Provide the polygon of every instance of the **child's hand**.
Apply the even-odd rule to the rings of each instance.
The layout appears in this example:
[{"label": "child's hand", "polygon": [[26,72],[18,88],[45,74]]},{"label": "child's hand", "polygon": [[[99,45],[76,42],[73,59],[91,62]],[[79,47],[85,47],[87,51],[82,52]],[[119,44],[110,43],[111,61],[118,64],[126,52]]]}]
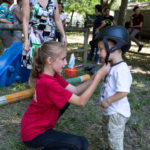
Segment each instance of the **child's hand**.
[{"label": "child's hand", "polygon": [[101,102],[100,105],[103,109],[107,108],[110,104],[109,101],[110,100],[105,100]]}]

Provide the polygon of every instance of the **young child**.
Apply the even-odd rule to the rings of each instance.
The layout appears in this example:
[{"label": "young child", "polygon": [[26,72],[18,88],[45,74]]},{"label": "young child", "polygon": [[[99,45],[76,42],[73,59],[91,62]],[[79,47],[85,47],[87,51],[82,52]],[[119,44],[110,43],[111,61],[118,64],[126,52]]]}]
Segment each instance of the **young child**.
[{"label": "young child", "polygon": [[97,36],[95,40],[95,41],[98,45],[99,50],[98,53],[102,62],[110,62],[111,66],[110,70],[108,74],[104,79],[100,94],[100,106],[103,110],[104,118],[103,116],[104,126],[108,128],[107,129],[106,133],[108,139],[109,149],[110,150],[123,150],[123,141],[124,135],[125,125],[129,118],[131,114],[130,111],[130,107],[127,96],[130,91],[130,87],[132,83],[132,77],[129,69],[126,63],[126,62],[123,61],[122,54],[129,50],[130,46],[130,40],[127,32],[125,28],[120,26],[110,26],[112,27],[107,27],[100,32]]},{"label": "young child", "polygon": [[67,63],[66,60],[66,53],[67,51],[65,46],[57,42],[51,41],[45,43],[35,51],[34,57],[33,70],[32,70],[29,82],[31,87],[35,88],[35,92],[33,97],[28,108],[23,117],[21,123],[21,138],[27,146],[36,148],[39,147],[44,147],[44,150],[87,150],[88,146],[88,140],[84,137],[66,133],[64,132],[57,131],[53,129],[57,123],[58,119],[64,112],[68,106],[68,102],[75,105],[80,106],[84,106],[92,95],[99,82],[108,72],[110,68],[110,65],[105,65],[99,70],[97,72],[90,80],[76,87],[66,82],[60,75],[60,74]]}]

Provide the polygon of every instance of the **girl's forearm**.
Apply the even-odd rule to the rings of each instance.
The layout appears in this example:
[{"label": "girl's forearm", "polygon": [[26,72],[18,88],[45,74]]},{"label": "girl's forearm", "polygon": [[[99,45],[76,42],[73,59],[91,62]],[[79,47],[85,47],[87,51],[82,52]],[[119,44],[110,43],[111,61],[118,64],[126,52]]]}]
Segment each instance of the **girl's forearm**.
[{"label": "girl's forearm", "polygon": [[90,78],[89,80],[76,87],[77,95],[79,95],[85,91],[93,81],[93,78]]},{"label": "girl's forearm", "polygon": [[89,86],[83,93],[80,97],[82,102],[82,106],[83,106],[87,103],[89,99],[92,95],[99,83],[102,78],[101,76],[99,79],[94,79],[93,81]]}]

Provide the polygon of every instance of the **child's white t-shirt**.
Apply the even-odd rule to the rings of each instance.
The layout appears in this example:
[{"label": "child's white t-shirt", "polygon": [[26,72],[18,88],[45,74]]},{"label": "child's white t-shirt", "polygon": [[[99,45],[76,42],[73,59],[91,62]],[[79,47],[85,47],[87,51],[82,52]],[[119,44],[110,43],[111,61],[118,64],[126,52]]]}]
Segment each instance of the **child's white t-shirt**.
[{"label": "child's white t-shirt", "polygon": [[[125,62],[121,62],[111,67],[110,71],[105,80],[103,83],[100,94],[100,102],[101,102],[112,96],[117,92],[126,92],[130,93],[130,87],[132,83],[132,77],[129,68]],[[117,113],[119,113],[126,117],[130,117],[131,114],[130,109],[130,104],[129,104],[127,96],[111,104],[110,106],[103,110],[104,115],[111,115]]]}]

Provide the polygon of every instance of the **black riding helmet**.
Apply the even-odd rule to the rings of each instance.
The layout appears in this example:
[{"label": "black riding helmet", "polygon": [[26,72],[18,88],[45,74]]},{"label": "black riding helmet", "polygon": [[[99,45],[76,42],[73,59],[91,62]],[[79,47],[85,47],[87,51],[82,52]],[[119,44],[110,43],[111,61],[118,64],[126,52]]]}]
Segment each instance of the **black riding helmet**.
[{"label": "black riding helmet", "polygon": [[[124,27],[120,26],[111,26],[104,28],[101,30],[100,31],[96,36],[92,44],[94,44],[97,48],[98,46],[98,42],[101,40],[103,40],[107,53],[107,55],[105,60],[106,64],[108,62],[109,54],[114,51],[118,49],[121,49],[123,53],[124,53],[129,50],[129,49],[131,45],[131,41],[129,37],[129,35],[127,31]],[[109,49],[108,40],[110,40],[114,42],[115,44],[113,48]]]}]

